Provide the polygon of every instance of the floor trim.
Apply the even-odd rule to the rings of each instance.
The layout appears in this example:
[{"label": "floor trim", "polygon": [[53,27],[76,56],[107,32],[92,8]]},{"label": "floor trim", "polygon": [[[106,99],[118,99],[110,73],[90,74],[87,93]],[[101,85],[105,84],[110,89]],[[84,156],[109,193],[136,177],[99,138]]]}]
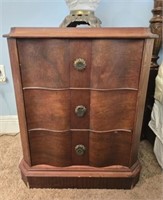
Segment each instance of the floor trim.
[{"label": "floor trim", "polygon": [[0,135],[6,135],[4,134],[14,135],[18,133],[19,133],[19,129],[18,116],[16,115],[9,115],[7,116],[0,116]]}]

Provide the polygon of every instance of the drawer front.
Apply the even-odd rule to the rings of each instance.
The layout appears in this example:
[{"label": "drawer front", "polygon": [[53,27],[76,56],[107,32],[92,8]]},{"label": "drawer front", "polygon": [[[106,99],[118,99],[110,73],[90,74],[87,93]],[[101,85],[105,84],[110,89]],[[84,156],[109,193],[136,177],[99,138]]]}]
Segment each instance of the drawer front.
[{"label": "drawer front", "polygon": [[101,131],[105,131],[117,129],[123,129],[132,130],[133,128],[134,118],[136,109],[137,91],[132,91],[118,90],[116,91],[110,91],[106,92],[100,91],[93,91],[91,92],[90,101],[91,106],[90,111],[90,127],[92,130]]},{"label": "drawer front", "polygon": [[72,137],[72,164],[75,165],[89,165],[89,131],[83,131],[79,130],[81,131],[71,131]]},{"label": "drawer front", "polygon": [[43,39],[28,39],[24,40],[18,39],[18,51],[20,59],[20,67],[22,78],[26,116],[30,142],[32,165],[45,164],[61,167],[75,165],[90,165],[96,167],[102,167],[114,165],[121,165],[128,166],[130,153],[133,127],[135,116],[141,60],[143,45],[143,40],[113,40],[109,39],[91,40],[73,39],[75,40]]},{"label": "drawer front", "polygon": [[104,167],[108,166],[117,165],[128,166],[129,162],[130,155],[131,141],[131,132],[115,131],[116,132],[99,133],[84,131],[60,132],[56,132],[41,130],[35,130],[29,132],[30,145],[32,165],[38,165],[45,164],[53,166],[64,167],[74,165],[83,165],[87,166],[89,165],[95,167]]},{"label": "drawer front", "polygon": [[[71,125],[70,125],[72,129],[89,129],[90,121],[90,91],[88,90],[71,90],[71,117],[70,115],[71,122],[70,120]],[[85,111],[83,110],[81,109],[85,109]]]},{"label": "drawer front", "polygon": [[31,157],[32,165],[37,165],[44,164],[61,167],[66,166],[72,165],[71,146],[71,134],[68,132],[56,132],[41,130],[36,130],[34,131],[30,131],[29,134],[30,145]]},{"label": "drawer front", "polygon": [[[115,40],[108,39],[92,40],[73,40],[69,41],[65,39],[64,40],[54,39],[19,39],[17,43],[19,56],[23,87],[41,87],[64,88],[72,87],[83,88],[111,89],[118,88],[138,88],[141,61],[144,42],[143,40],[121,40],[123,39]],[[82,71],[75,68],[75,64],[80,66],[83,61],[85,67]]]},{"label": "drawer front", "polygon": [[116,40],[102,39],[104,40],[93,40],[92,43],[92,56],[91,79],[91,87],[94,88],[102,89],[127,88],[138,88],[140,70],[141,66],[142,56],[143,50],[144,40],[126,40],[122,39]]},{"label": "drawer front", "polygon": [[92,44],[91,40],[85,40],[79,39],[77,40],[73,39],[75,40],[71,40],[69,45],[70,54],[69,52],[70,58],[69,56],[70,68],[70,87],[85,88],[89,88],[90,86],[90,78],[91,60],[91,50]]},{"label": "drawer front", "polygon": [[89,132],[87,131],[75,131],[59,132],[40,130],[33,130],[29,132],[30,145],[31,155],[32,165],[38,165],[45,164],[53,166],[62,167],[64,167],[74,165],[89,165]]},{"label": "drawer front", "polygon": [[104,167],[113,165],[117,165],[128,166],[129,164],[130,153],[131,143],[131,133],[129,132],[116,131],[116,132],[101,133],[97,133],[91,132],[90,135],[89,149],[90,151],[90,165],[96,167]]},{"label": "drawer front", "polygon": [[23,87],[41,87],[64,88],[69,87],[69,67],[67,67],[69,62],[68,45],[68,40],[50,39],[19,39],[17,43],[18,47],[18,52],[20,61],[20,65],[22,80]]},{"label": "drawer front", "polygon": [[70,115],[70,95],[69,91],[57,91],[37,90],[24,90],[25,109],[27,121],[28,130],[40,128],[42,129],[57,130],[68,130],[70,127],[69,121]]}]

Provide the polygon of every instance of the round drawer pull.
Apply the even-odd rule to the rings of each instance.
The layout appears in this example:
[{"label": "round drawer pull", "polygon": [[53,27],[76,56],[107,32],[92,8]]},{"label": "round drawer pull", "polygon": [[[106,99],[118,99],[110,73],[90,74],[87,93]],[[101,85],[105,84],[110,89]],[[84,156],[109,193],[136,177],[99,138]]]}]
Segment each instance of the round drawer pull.
[{"label": "round drawer pull", "polygon": [[84,145],[80,144],[75,146],[75,150],[77,155],[80,156],[84,155],[85,151],[86,151],[86,147]]},{"label": "round drawer pull", "polygon": [[80,58],[79,58],[74,61],[74,65],[75,69],[77,69],[79,71],[83,71],[86,67],[86,61],[84,59]]},{"label": "round drawer pull", "polygon": [[75,108],[75,112],[78,117],[83,117],[85,115],[86,111],[87,110],[85,106],[81,105],[80,105]]}]

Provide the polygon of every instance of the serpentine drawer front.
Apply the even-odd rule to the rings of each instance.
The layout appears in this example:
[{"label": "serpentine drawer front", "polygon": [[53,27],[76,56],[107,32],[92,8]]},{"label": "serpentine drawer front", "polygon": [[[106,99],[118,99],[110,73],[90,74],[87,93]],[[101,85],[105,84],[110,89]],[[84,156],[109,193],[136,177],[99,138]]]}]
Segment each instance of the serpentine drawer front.
[{"label": "serpentine drawer front", "polygon": [[132,188],[138,180],[140,171],[140,165],[137,158],[139,139],[141,127],[143,110],[151,56],[154,35],[151,34],[148,29],[142,28],[117,28],[113,29],[107,28],[86,28],[78,29],[72,28],[68,29],[52,28],[14,28],[8,36],[7,34],[15,88],[23,149],[23,159],[20,165],[23,181],[31,187],[42,188],[115,188]]}]

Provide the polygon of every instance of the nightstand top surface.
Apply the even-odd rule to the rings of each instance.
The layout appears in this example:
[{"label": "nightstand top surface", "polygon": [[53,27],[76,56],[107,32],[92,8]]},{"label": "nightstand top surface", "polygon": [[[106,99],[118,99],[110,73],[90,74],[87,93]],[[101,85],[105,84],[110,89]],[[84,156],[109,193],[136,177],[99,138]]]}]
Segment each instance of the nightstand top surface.
[{"label": "nightstand top surface", "polygon": [[77,28],[44,28],[39,28],[16,27],[12,27],[10,33],[5,35],[4,36],[4,37],[13,38],[155,38],[159,37],[155,34],[151,33],[149,28],[126,28]]}]

